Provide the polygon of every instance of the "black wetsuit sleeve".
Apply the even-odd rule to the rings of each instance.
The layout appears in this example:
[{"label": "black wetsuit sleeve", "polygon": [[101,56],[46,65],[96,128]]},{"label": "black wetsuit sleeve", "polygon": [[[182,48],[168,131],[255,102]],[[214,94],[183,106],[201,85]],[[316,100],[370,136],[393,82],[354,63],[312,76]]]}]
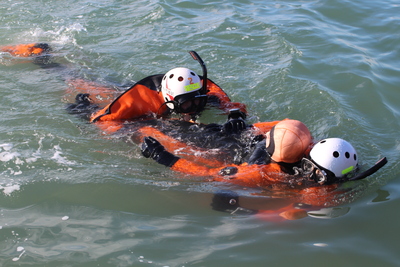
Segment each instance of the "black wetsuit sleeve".
[{"label": "black wetsuit sleeve", "polygon": [[267,152],[266,145],[266,141],[265,139],[257,143],[257,144],[255,149],[251,155],[247,163],[250,165],[255,164],[260,165],[269,163],[271,161],[269,153]]}]

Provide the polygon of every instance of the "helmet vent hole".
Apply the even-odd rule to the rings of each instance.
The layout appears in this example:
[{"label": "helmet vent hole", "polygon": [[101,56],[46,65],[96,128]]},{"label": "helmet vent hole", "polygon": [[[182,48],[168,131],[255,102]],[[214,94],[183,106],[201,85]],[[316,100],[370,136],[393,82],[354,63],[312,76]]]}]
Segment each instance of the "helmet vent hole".
[{"label": "helmet vent hole", "polygon": [[171,74],[169,77],[171,80],[174,76],[174,74]]},{"label": "helmet vent hole", "polygon": [[339,156],[339,152],[338,151],[334,151],[333,153],[333,157],[338,158]]},{"label": "helmet vent hole", "polygon": [[178,81],[182,82],[184,79],[181,75],[179,78],[178,76]]},{"label": "helmet vent hole", "polygon": [[321,143],[321,144],[326,142],[326,140],[323,140],[319,142]]},{"label": "helmet vent hole", "polygon": [[350,153],[349,152],[345,152],[345,156],[348,160],[350,157]]},{"label": "helmet vent hole", "polygon": [[196,76],[196,74],[192,72],[189,73],[193,76]]},{"label": "helmet vent hole", "polygon": [[354,159],[356,162],[357,158],[357,155],[355,153],[354,155]]}]

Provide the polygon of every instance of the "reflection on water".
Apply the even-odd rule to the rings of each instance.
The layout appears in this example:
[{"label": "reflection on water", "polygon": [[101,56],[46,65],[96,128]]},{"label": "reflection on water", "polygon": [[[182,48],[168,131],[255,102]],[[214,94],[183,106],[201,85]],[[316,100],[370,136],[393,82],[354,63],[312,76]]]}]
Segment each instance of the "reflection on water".
[{"label": "reflection on water", "polygon": [[379,189],[375,192],[379,195],[373,199],[372,202],[379,202],[388,201],[390,195],[388,191],[380,189]]},{"label": "reflection on water", "polygon": [[307,212],[309,217],[324,219],[329,219],[336,218],[342,216],[346,214],[350,211],[350,207],[335,207],[333,208],[324,208],[319,210],[311,211]]}]

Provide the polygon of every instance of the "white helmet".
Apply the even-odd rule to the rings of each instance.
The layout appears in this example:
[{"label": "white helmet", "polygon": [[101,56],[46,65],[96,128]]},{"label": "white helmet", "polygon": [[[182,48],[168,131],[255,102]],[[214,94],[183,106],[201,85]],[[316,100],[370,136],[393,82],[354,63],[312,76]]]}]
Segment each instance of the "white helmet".
[{"label": "white helmet", "polygon": [[[176,97],[183,98],[178,96],[181,96],[189,94],[192,95],[190,96],[200,94],[196,91],[199,91],[202,87],[200,77],[196,73],[189,69],[185,68],[174,68],[166,73],[163,78],[161,84],[161,89],[165,102],[174,101],[178,101],[178,99],[175,99]],[[174,109],[174,105],[172,103],[168,103],[168,108]],[[193,94],[195,92],[198,93]],[[179,102],[183,102],[182,100]]]},{"label": "white helmet", "polygon": [[354,171],[358,168],[358,160],[356,151],[350,143],[342,139],[338,138],[330,138],[319,141],[311,150],[310,153],[310,157],[312,161],[320,167],[333,173],[336,178],[341,178]]}]

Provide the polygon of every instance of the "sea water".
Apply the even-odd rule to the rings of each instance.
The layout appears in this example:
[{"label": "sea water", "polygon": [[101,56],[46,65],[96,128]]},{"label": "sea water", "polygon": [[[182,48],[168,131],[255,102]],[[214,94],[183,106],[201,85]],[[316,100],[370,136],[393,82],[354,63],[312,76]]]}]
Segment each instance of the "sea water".
[{"label": "sea water", "polygon": [[[68,1],[40,0],[3,0],[0,9],[0,46],[36,42],[47,42],[53,49],[53,58],[63,68],[42,68],[28,59],[14,58],[6,53],[0,54],[0,108],[0,262],[2,266],[345,266],[400,266],[398,239],[400,186],[399,177],[400,85],[400,7],[396,1],[325,0],[287,1],[190,1],[72,0]],[[123,138],[105,134],[95,126],[64,111],[69,99],[65,76],[79,77],[111,86],[126,86],[152,74],[162,73],[179,66],[190,68],[201,74],[201,67],[187,53],[196,50],[207,64],[209,77],[226,91],[233,101],[246,103],[248,110],[248,123],[289,118],[301,120],[307,125],[316,140],[329,137],[341,137],[351,142],[358,152],[361,166],[366,169],[385,155],[390,163],[368,179],[355,183],[360,190],[343,205],[330,209],[321,209],[303,219],[277,222],[265,220],[249,215],[236,215],[212,210],[210,203],[216,189],[236,189],[226,186],[184,177],[142,156],[138,145],[126,142]],[[224,123],[227,116],[214,108],[204,113],[200,122]],[[251,200],[266,208],[271,198],[255,197]]]}]

